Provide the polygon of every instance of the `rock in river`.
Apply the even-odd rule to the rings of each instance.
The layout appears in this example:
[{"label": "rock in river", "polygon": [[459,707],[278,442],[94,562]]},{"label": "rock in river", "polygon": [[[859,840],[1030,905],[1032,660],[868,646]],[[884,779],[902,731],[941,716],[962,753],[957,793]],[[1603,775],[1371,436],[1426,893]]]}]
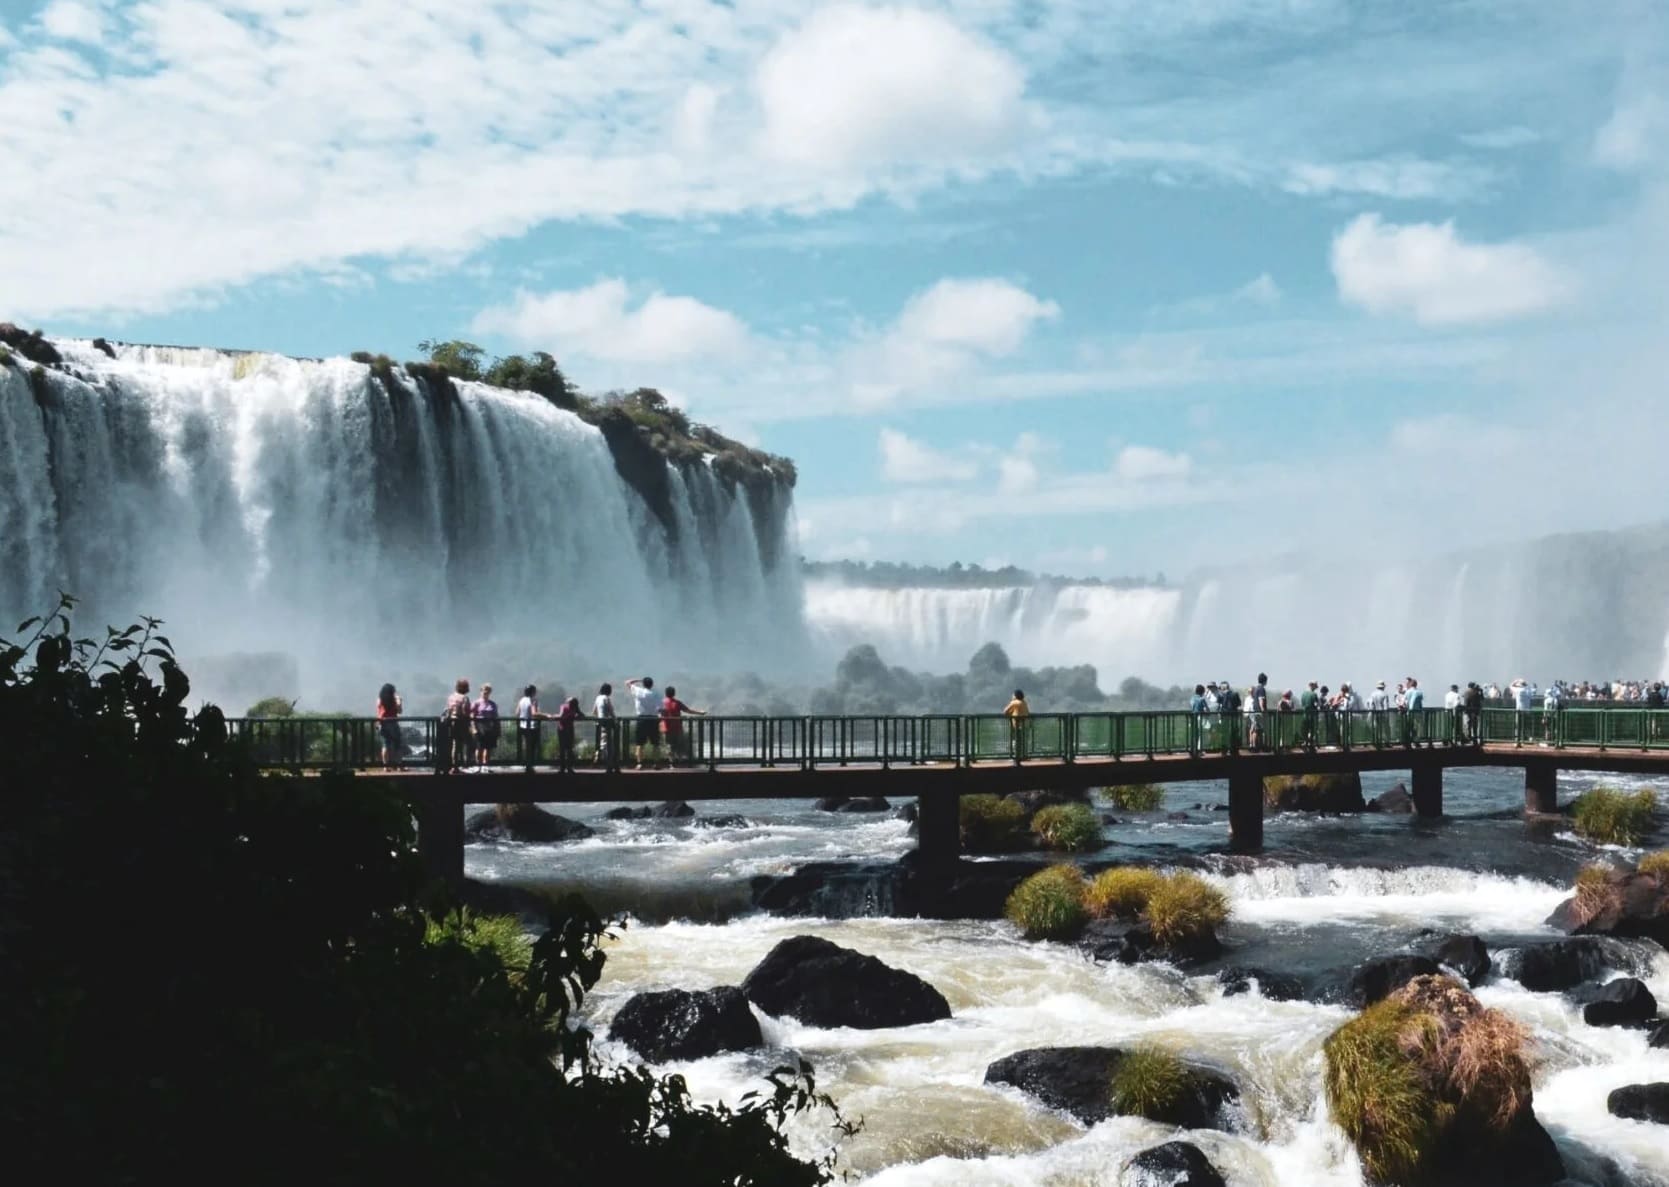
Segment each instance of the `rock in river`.
[{"label": "rock in river", "polygon": [[1135,1155],[1122,1169],[1119,1187],[1225,1187],[1225,1181],[1203,1152],[1191,1143],[1177,1141],[1150,1148]]},{"label": "rock in river", "polygon": [[473,814],[465,820],[465,834],[467,841],[509,841],[547,843],[584,839],[594,835],[594,830],[586,825],[552,813],[532,804],[499,804],[495,808]]},{"label": "rock in river", "polygon": [[[1038,1048],[1020,1051],[988,1065],[984,1081],[989,1084],[1005,1084],[1022,1090],[1052,1108],[1064,1111],[1086,1125],[1094,1125],[1113,1116],[1112,1083],[1129,1052],[1113,1047],[1087,1046]],[[1239,1094],[1233,1082],[1215,1070],[1186,1064],[1187,1082],[1182,1094],[1167,1106],[1148,1114],[1149,1119],[1189,1129],[1224,1128],[1223,1107],[1238,1100]]]},{"label": "rock in river", "polygon": [[768,1014],[793,1017],[812,1026],[880,1029],[937,1021],[951,1017],[949,1005],[937,989],[913,974],[884,964],[876,957],[845,948],[819,937],[797,936],[779,942],[742,982],[742,993]]},{"label": "rock in river", "polygon": [[611,1024],[608,1037],[622,1042],[650,1062],[697,1059],[727,1051],[747,1049],[763,1044],[760,1028],[741,990],[733,986],[723,986],[700,992],[672,990],[636,994],[623,1005]]}]

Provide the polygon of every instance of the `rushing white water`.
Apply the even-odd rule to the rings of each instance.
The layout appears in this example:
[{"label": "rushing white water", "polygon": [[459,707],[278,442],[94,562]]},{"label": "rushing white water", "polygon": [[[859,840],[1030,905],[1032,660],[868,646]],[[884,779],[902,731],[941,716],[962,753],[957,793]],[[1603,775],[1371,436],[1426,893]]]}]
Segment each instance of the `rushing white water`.
[{"label": "rushing white water", "polygon": [[622,476],[600,431],[539,397],[460,382],[456,398],[396,372],[387,388],[361,363],[149,347],[119,347],[114,359],[82,342],[59,342],[76,375],[48,369],[39,402],[23,367],[0,368],[0,531],[9,559],[0,576],[0,612],[16,619],[43,610],[60,587],[87,600],[87,616],[102,624],[146,612],[166,618],[204,692],[305,693],[314,705],[360,707],[390,677],[421,697],[442,695],[454,675],[496,675],[501,692],[587,657],[648,672],[679,664],[727,671],[769,644],[791,665],[803,649],[799,581],[787,547],[791,510],[787,491],[732,490],[705,466],[668,467],[671,530]]},{"label": "rushing white water", "polygon": [[1093,663],[1105,689],[1132,675],[1161,684],[1223,679],[1246,684],[1262,669],[1281,687],[1299,687],[1310,678],[1331,684],[1417,676],[1429,690],[1469,680],[1644,679],[1669,670],[1669,611],[1661,592],[1669,578],[1669,528],[1545,538],[1461,555],[1420,559],[1367,557],[1253,566],[1198,575],[1180,587],[1115,588],[1050,581],[1002,588],[864,587],[823,580],[807,583],[807,617],[816,632],[836,645],[873,642],[889,662],[935,670],[961,670],[981,643],[999,642],[1015,663],[1030,666]]}]

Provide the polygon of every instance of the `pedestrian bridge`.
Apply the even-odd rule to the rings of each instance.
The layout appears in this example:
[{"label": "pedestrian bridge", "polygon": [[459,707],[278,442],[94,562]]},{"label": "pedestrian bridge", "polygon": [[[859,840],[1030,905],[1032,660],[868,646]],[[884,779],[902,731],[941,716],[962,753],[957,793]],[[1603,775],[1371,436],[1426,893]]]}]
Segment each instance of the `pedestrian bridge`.
[{"label": "pedestrian bridge", "polygon": [[448,774],[452,723],[438,718],[401,718],[402,751],[393,770],[383,770],[380,722],[371,718],[315,716],[228,719],[228,729],[264,767],[295,770],[349,769],[366,778],[397,781],[417,810],[421,847],[439,874],[462,876],[464,805],[471,803],[572,803],[733,798],[790,799],[872,795],[919,798],[923,860],[953,860],[959,847],[957,801],[961,795],[1222,779],[1229,783],[1231,846],[1253,852],[1262,846],[1265,775],[1408,770],[1418,814],[1441,816],[1443,771],[1450,766],[1523,768],[1527,812],[1555,811],[1557,775],[1563,769],[1669,776],[1669,710],[1605,708],[1523,712],[1486,707],[1475,720],[1441,709],[1267,714],[1260,718],[1172,711],[1035,715],[1017,722],[991,715],[684,717],[671,734],[660,733],[637,770],[631,744],[636,718],[581,721],[577,733],[579,766],[572,771],[557,770],[558,733],[548,720],[524,732],[509,718],[486,769]]}]

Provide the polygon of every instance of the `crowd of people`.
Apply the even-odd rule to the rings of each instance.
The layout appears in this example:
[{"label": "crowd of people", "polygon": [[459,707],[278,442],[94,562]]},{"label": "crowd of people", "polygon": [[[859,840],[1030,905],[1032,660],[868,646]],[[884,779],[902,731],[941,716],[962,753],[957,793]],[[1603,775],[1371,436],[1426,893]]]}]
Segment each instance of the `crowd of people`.
[{"label": "crowd of people", "polygon": [[[613,684],[602,682],[587,715],[578,697],[567,697],[554,714],[541,708],[537,686],[528,684],[515,706],[513,721],[517,763],[531,767],[542,758],[543,722],[554,721],[557,743],[556,761],[559,771],[572,772],[578,760],[577,724],[586,719],[596,720],[595,760],[608,766],[617,737],[623,744],[629,739],[637,769],[663,756],[669,763],[688,760],[690,749],[681,719],[706,714],[678,698],[675,687],[658,690],[651,676],[627,678],[632,710],[630,729],[609,724],[622,715],[616,712]],[[472,700],[470,680],[459,678],[440,715],[439,766],[440,773],[475,773],[489,770],[503,738],[503,720],[490,683],[483,683]],[[393,684],[382,685],[375,706],[384,769],[397,769],[404,749],[401,724],[403,700]]]},{"label": "crowd of people", "polygon": [[1550,692],[1558,702],[1614,702],[1637,705],[1643,708],[1665,708],[1669,687],[1661,680],[1624,680],[1589,682],[1585,681],[1575,682],[1556,680],[1545,690],[1540,689],[1532,682],[1519,678],[1502,685],[1492,682],[1485,688],[1485,697],[1491,700],[1517,700],[1522,689],[1528,688],[1532,702],[1540,703]]}]

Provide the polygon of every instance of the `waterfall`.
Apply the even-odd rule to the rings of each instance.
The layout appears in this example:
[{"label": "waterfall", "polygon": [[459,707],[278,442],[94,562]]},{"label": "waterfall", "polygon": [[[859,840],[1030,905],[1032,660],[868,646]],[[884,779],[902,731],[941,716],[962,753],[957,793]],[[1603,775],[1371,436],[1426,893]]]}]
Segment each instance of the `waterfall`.
[{"label": "waterfall", "polygon": [[608,443],[595,427],[538,396],[464,382],[445,387],[393,370],[385,383],[359,362],[122,345],[112,359],[86,342],[59,341],[66,364],[32,383],[25,364],[0,368],[0,532],[11,561],[0,574],[0,609],[12,622],[50,607],[60,587],[84,599],[83,628],[150,613],[164,618],[205,695],[239,696],[255,691],[304,696],[317,707],[366,707],[383,679],[403,680],[414,712],[443,695],[454,676],[493,680],[503,700],[529,678],[699,669],[713,672],[804,663],[799,580],[786,539],[792,528],[789,492],[728,484],[703,463],[669,466],[673,525],[668,528],[617,470]]}]

